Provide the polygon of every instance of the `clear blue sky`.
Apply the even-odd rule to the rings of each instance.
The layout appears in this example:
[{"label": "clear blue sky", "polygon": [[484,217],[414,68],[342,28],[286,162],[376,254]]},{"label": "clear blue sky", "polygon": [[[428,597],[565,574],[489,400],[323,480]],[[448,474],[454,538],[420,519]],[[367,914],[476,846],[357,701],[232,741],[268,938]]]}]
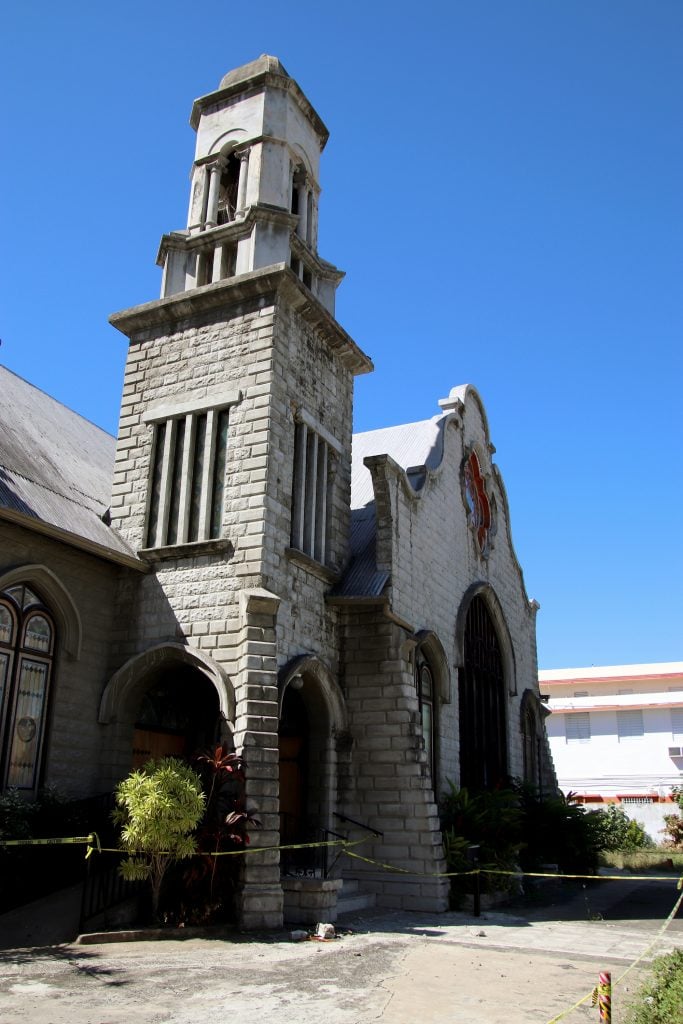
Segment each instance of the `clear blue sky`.
[{"label": "clear blue sky", "polygon": [[306,92],[332,133],[321,166],[320,253],[348,272],[338,294],[338,318],[375,361],[376,372],[356,386],[356,430],[431,417],[453,384],[474,382],[484,398],[511,507],[513,535],[530,597],[539,600],[538,639],[540,667],[682,659],[683,602],[681,360],[683,252],[683,4],[678,0],[479,0],[426,3],[217,2],[205,4],[119,0],[116,4],[29,1],[9,5],[3,15],[1,195],[5,230],[0,255],[3,292],[0,361],[88,417],[115,433],[126,341],[106,323],[110,312],[158,297],[160,273],[154,262],[160,234],[185,225],[194,136],[187,122],[193,97],[215,90],[224,72],[265,52],[277,55]]}]

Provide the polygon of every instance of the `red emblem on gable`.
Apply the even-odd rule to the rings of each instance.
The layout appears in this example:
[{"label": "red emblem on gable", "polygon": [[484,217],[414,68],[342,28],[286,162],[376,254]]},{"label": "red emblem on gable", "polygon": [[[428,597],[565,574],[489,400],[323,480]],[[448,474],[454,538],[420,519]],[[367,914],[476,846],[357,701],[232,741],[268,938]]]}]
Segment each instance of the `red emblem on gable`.
[{"label": "red emblem on gable", "polygon": [[464,488],[469,517],[469,522],[475,534],[479,548],[482,554],[487,554],[490,545],[492,521],[491,504],[487,494],[477,455],[473,450],[466,461],[464,467]]}]

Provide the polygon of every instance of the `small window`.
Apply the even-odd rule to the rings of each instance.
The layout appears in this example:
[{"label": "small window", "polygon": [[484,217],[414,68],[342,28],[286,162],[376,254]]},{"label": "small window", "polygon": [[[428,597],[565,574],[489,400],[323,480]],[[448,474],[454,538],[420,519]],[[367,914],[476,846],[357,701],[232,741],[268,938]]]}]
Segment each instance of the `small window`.
[{"label": "small window", "polygon": [[36,593],[27,586],[18,585],[0,594],[0,757],[1,785],[24,791],[34,791],[38,783],[52,670],[55,637],[52,619]]},{"label": "small window", "polygon": [[219,538],[221,532],[228,439],[228,407],[173,417],[155,424],[152,465],[151,470],[147,538],[147,547],[160,547]]},{"label": "small window", "polygon": [[329,559],[329,513],[331,508],[334,449],[329,442],[305,422],[297,422],[295,429],[295,445],[291,545],[324,565]]},{"label": "small window", "polygon": [[570,714],[565,714],[565,734],[567,743],[573,742],[586,743],[590,741],[591,737],[590,712],[575,712]]},{"label": "small window", "polygon": [[673,740],[680,743],[683,739],[683,707],[670,708],[672,741]]},{"label": "small window", "polygon": [[641,709],[617,710],[617,728],[619,741],[642,738],[644,734],[643,715]]},{"label": "small window", "polygon": [[423,741],[431,778],[434,784],[436,780],[435,704],[435,686],[432,670],[424,656],[418,651],[416,662],[415,677],[421,720]]}]

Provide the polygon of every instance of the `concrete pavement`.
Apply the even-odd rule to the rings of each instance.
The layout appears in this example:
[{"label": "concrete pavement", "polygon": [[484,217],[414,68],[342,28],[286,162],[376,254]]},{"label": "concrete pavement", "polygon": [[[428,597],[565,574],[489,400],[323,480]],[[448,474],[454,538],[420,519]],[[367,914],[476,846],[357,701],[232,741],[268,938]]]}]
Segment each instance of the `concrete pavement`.
[{"label": "concrete pavement", "polygon": [[[543,1024],[594,988],[599,970],[612,970],[615,980],[651,944],[664,918],[659,904],[671,909],[677,896],[674,877],[669,883],[620,882],[618,891],[604,883],[559,896],[556,905],[485,913],[480,919],[457,913],[434,915],[367,911],[343,922],[340,937],[327,943],[290,941],[288,932],[256,936],[236,933],[218,937],[57,946],[6,951],[0,962],[0,1020],[5,1024],[122,1024],[195,1024],[208,1018],[265,1019],[271,1024],[298,1024],[319,1019],[329,1024],[414,1024]],[[645,969],[640,967],[615,987],[613,1021],[619,1023]],[[683,943],[683,924],[676,919],[650,956]],[[598,1012],[583,1006],[564,1018],[569,1022],[594,1019]],[[622,909],[610,919],[610,906]]]}]

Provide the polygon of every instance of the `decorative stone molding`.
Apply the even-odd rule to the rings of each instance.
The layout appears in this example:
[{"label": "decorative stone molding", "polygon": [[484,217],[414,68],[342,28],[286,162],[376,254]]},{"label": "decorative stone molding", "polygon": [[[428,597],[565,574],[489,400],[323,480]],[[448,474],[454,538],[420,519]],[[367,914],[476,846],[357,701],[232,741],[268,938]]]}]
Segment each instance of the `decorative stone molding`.
[{"label": "decorative stone molding", "polygon": [[0,576],[0,591],[20,583],[35,587],[52,612],[58,627],[60,640],[68,655],[75,660],[79,660],[82,640],[82,629],[81,618],[75,603],[66,587],[50,569],[41,564],[31,564],[16,567]]},{"label": "decorative stone molding", "polygon": [[233,722],[235,718],[235,698],[233,688],[222,668],[206,655],[199,651],[177,643],[165,643],[157,645],[130,659],[112,676],[105,688],[101,699],[98,721],[102,724],[109,724],[118,720],[117,712],[124,708],[140,682],[147,676],[150,671],[163,665],[179,662],[197,669],[212,683],[218,694],[220,712],[227,721]]}]

